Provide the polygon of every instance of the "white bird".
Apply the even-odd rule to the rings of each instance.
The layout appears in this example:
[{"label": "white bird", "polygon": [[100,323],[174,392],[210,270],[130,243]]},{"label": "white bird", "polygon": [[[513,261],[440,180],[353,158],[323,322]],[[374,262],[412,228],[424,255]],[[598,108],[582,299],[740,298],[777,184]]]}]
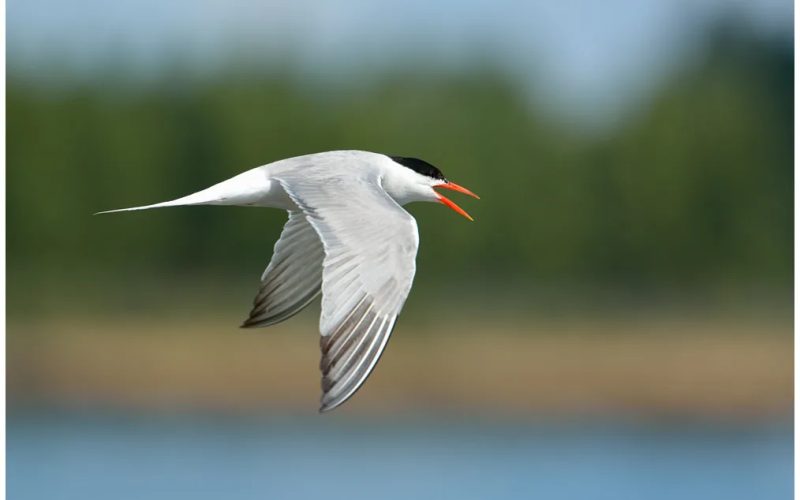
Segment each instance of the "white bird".
[{"label": "white bird", "polygon": [[241,327],[262,327],[282,322],[299,312],[322,292],[320,330],[322,386],[321,412],[331,410],[349,399],[363,384],[379,360],[412,285],[419,239],[416,220],[401,206],[414,201],[429,201],[442,203],[472,221],[465,211],[432,188],[449,189],[479,198],[469,190],[447,180],[437,168],[422,160],[360,151],[332,151],[285,159],[255,168],[193,194],[174,200],[145,206],[100,212],[106,213],[188,205],[227,205],[269,207],[287,210],[289,217],[275,246],[271,261],[261,277],[260,287],[249,316]]}]

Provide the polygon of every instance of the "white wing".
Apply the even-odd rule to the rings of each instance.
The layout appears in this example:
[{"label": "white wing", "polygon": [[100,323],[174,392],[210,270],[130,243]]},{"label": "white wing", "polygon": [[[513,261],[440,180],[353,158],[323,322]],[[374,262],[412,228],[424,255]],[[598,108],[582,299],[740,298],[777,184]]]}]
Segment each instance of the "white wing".
[{"label": "white wing", "polygon": [[324,252],[319,236],[306,219],[305,215],[300,211],[290,211],[288,220],[283,229],[280,238],[276,243],[271,261],[261,277],[261,284],[252,309],[247,320],[243,323],[242,327],[255,327],[268,326],[285,320],[298,313],[320,293]]},{"label": "white wing", "polygon": [[383,351],[411,287],[415,271],[415,261],[418,245],[418,235],[416,221],[384,191],[377,176],[342,176],[330,178],[323,182],[308,180],[311,175],[286,175],[280,182],[293,200],[303,211],[321,239],[325,252],[322,280],[322,310],[320,319],[322,388],[321,411],[333,409],[354,394],[370,374]]}]

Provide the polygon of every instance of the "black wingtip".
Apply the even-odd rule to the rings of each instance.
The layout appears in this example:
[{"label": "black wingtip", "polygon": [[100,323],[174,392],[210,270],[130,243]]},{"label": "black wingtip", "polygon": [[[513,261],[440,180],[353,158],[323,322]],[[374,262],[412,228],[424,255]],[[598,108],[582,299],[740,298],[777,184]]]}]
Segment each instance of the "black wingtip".
[{"label": "black wingtip", "polygon": [[318,410],[320,414],[323,414],[328,413],[337,408],[340,404],[331,405],[327,404],[322,404]]},{"label": "black wingtip", "polygon": [[321,414],[328,413],[337,408],[347,401],[349,398],[342,399],[338,400],[336,399],[330,399],[326,400],[324,393],[321,398],[319,412]]},{"label": "black wingtip", "polygon": [[249,318],[243,322],[239,325],[239,328],[244,329],[252,329],[256,328],[260,326],[260,322],[256,321],[253,321],[253,318]]}]

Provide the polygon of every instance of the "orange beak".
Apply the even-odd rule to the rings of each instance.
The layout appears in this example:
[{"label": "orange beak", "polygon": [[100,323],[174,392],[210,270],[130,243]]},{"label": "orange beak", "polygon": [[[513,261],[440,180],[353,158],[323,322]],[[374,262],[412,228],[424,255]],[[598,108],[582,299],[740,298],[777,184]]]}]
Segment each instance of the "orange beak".
[{"label": "orange beak", "polygon": [[[474,220],[468,213],[452,201],[441,194],[437,193],[437,195],[439,202],[445,205],[472,222]],[[445,183],[433,187],[447,189],[459,192],[480,200],[480,197],[471,191],[457,184],[449,181]]]}]

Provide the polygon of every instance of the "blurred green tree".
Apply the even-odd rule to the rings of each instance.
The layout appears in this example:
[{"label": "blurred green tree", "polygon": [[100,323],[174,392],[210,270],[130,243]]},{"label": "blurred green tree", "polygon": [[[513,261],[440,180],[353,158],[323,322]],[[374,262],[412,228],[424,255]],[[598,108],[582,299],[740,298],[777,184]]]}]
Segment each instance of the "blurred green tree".
[{"label": "blurred green tree", "polygon": [[198,82],[169,71],[157,83],[127,87],[110,77],[79,85],[41,85],[10,74],[7,93],[8,141],[7,236],[10,284],[36,275],[41,281],[57,272],[179,272],[254,271],[240,262],[266,262],[284,219],[280,213],[230,208],[171,209],[154,214],[91,218],[94,211],[172,199],[252,167],[285,157],[332,149],[361,149],[424,157],[484,198],[468,206],[479,222],[470,226],[433,207],[412,207],[426,236],[419,261],[429,275],[459,275],[504,282],[660,287],[789,286],[792,267],[792,93],[793,53],[785,41],[762,40],[738,30],[712,29],[704,56],[665,81],[648,106],[634,114],[623,126],[600,138],[582,136],[557,126],[536,110],[522,90],[502,72],[483,68],[445,74],[433,70],[393,72],[324,92],[278,64],[268,73],[229,68],[218,77]]}]

